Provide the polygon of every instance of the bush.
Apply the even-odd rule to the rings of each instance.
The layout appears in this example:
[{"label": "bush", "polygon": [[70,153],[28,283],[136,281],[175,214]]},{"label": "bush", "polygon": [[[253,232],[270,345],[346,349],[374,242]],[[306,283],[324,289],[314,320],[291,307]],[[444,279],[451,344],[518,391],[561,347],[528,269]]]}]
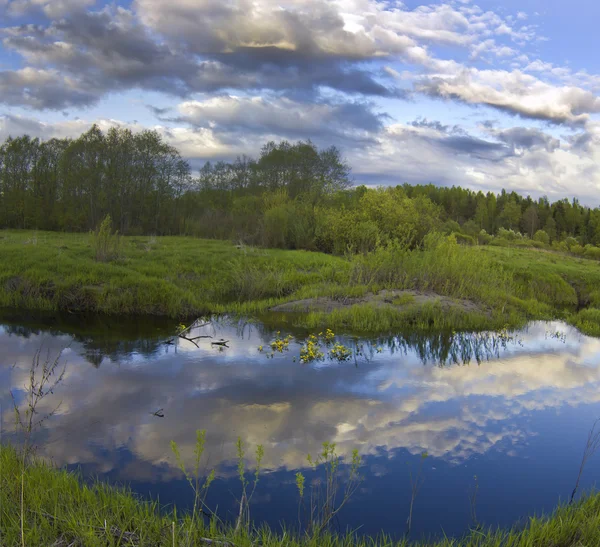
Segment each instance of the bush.
[{"label": "bush", "polygon": [[454,233],[460,232],[461,228],[458,222],[455,221],[450,219],[450,220],[445,221],[442,225],[440,229],[441,232],[447,235]]},{"label": "bush", "polygon": [[577,245],[579,245],[579,243],[577,239],[573,237],[567,237],[563,242],[566,247],[571,252],[571,248]]},{"label": "bush", "polygon": [[552,249],[556,251],[563,252],[567,252],[569,251],[568,247],[564,241],[560,242],[556,240],[552,242]]},{"label": "bush", "polygon": [[452,235],[454,236],[457,243],[470,246],[475,245],[476,243],[475,239],[469,235],[464,234],[460,233],[453,233]]},{"label": "bush", "polygon": [[583,256],[585,250],[584,247],[578,244],[577,244],[570,246],[570,252],[575,255],[578,256]]},{"label": "bush", "polygon": [[492,240],[493,238],[494,237],[487,233],[485,229],[482,229],[477,236],[478,242],[481,245],[485,245],[489,244]]},{"label": "bush", "polygon": [[550,241],[550,238],[548,234],[543,230],[539,230],[534,234],[533,239],[534,241],[539,242],[545,245],[549,245]]},{"label": "bush", "polygon": [[584,251],[584,256],[591,259],[600,260],[600,247],[594,246],[589,244],[585,246]]},{"label": "bush", "polygon": [[479,224],[473,220],[467,220],[462,226],[462,233],[466,234],[474,238],[479,234],[480,228]]},{"label": "bush", "polygon": [[95,259],[100,262],[106,262],[119,257],[120,239],[118,231],[112,232],[112,219],[108,213],[100,225],[92,235],[92,244],[95,254]]},{"label": "bush", "polygon": [[499,228],[497,235],[498,238],[503,239],[509,241],[513,241],[518,239],[522,239],[522,234],[511,229]]}]

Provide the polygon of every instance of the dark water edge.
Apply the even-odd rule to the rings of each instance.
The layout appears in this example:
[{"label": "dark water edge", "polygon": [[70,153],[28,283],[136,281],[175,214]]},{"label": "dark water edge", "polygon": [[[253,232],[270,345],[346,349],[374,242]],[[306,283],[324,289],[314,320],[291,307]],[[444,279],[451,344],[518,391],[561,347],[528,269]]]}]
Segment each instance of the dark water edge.
[{"label": "dark water edge", "polygon": [[[240,484],[235,475],[235,439],[241,435],[251,452],[258,442],[265,446],[267,471],[262,475],[252,509],[253,520],[277,527],[282,521],[294,527],[299,507],[293,474],[299,469],[311,479],[320,475],[306,468],[305,453],[315,451],[324,440],[335,440],[343,453],[357,446],[363,455],[364,482],[335,524],[339,529],[360,528],[361,533],[376,534],[383,530],[398,537],[403,535],[410,496],[410,473],[416,473],[423,451],[430,453],[423,466],[424,481],[415,503],[412,537],[460,535],[471,525],[469,493],[478,484],[477,519],[489,526],[508,526],[526,515],[551,511],[572,489],[588,429],[599,414],[600,342],[559,323],[533,324],[518,333],[491,334],[439,333],[427,336],[413,332],[373,339],[339,337],[348,347],[364,347],[361,357],[351,361],[302,364],[297,360],[300,344],[270,358],[256,350],[277,335],[261,323],[220,319],[199,332],[230,339],[230,349],[211,348],[207,339],[198,349],[187,343],[164,345],[176,326],[171,320],[17,313],[6,309],[0,313],[1,385],[17,389],[20,381],[10,364],[26,367],[33,350],[42,342],[51,350],[70,344],[66,359],[71,370],[60,395],[68,403],[66,411],[58,416],[37,436],[40,447],[56,464],[118,484],[127,483],[137,492],[180,507],[191,507],[191,490],[177,471],[168,444],[175,439],[186,454],[191,454],[195,429],[205,428],[212,460],[220,472],[207,500],[224,518],[235,519]],[[593,460],[585,472],[582,488],[591,488],[600,476]],[[165,419],[152,418],[151,411],[165,407]],[[6,409],[8,401],[4,392],[0,397]],[[293,332],[299,339],[307,333]]]}]

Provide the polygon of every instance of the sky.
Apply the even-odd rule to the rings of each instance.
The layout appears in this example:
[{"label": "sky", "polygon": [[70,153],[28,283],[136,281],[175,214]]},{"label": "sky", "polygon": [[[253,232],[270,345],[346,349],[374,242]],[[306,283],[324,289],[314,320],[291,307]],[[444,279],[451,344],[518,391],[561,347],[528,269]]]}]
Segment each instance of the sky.
[{"label": "sky", "polygon": [[43,138],[77,136],[95,123],[104,129],[117,125],[138,131],[155,128],[198,169],[206,161],[231,160],[240,155],[258,156],[262,145],[271,140],[311,140],[319,146],[337,145],[350,165],[355,182],[372,186],[411,183],[461,186],[484,191],[511,190],[553,200],[574,197],[591,206],[600,205],[600,40],[596,27],[600,4],[589,0],[458,0],[437,2],[373,0],[0,0],[0,139],[25,133]]}]

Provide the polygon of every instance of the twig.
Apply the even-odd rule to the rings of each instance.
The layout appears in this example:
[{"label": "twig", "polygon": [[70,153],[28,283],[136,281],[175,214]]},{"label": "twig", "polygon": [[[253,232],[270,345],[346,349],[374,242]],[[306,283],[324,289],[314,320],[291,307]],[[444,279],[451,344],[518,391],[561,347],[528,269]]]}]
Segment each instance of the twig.
[{"label": "twig", "polygon": [[192,343],[199,349],[199,346],[194,340],[181,335],[178,335],[179,338],[186,340]]}]

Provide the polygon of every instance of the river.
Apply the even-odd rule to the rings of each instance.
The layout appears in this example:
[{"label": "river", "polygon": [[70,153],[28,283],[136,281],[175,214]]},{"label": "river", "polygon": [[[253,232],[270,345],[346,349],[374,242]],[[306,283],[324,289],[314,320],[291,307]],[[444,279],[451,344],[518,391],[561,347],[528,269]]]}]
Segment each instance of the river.
[{"label": "river", "polygon": [[[360,486],[332,524],[335,529],[359,529],[359,533],[374,534],[384,531],[398,537],[404,533],[411,500],[411,477],[421,485],[414,501],[411,537],[459,535],[475,524],[506,526],[521,522],[525,516],[550,511],[561,501],[567,500],[574,485],[588,432],[600,414],[600,340],[584,336],[561,322],[534,322],[519,332],[488,334],[405,334],[374,339],[334,336],[352,354],[343,362],[329,356],[332,344],[319,343],[324,359],[303,363],[299,355],[308,332],[282,330],[279,335],[259,321],[244,322],[222,318],[185,332],[194,341],[171,337],[177,327],[172,322],[94,317],[25,315],[5,312],[0,316],[0,371],[3,441],[15,441],[11,389],[18,405],[23,405],[32,359],[38,349],[53,359],[60,350],[65,376],[53,394],[44,399],[42,410],[59,409],[33,435],[38,454],[89,477],[127,485],[142,495],[160,499],[160,504],[190,508],[193,495],[176,464],[169,442],[175,441],[188,467],[192,463],[196,429],[206,430],[205,469],[217,471],[206,502],[224,518],[235,519],[240,489],[236,466],[236,441],[239,436],[246,446],[248,470],[253,472],[255,446],[264,445],[263,469],[252,501],[251,516],[255,522],[298,527],[299,499],[294,476],[299,471],[306,476],[307,492],[321,474],[307,463],[307,454],[317,455],[323,442],[335,442],[338,453],[346,457],[356,448],[362,458]],[[583,472],[581,490],[592,488],[600,476],[600,463],[593,457]],[[270,342],[291,335],[288,349],[272,352]],[[212,343],[228,339],[226,346]]]}]

